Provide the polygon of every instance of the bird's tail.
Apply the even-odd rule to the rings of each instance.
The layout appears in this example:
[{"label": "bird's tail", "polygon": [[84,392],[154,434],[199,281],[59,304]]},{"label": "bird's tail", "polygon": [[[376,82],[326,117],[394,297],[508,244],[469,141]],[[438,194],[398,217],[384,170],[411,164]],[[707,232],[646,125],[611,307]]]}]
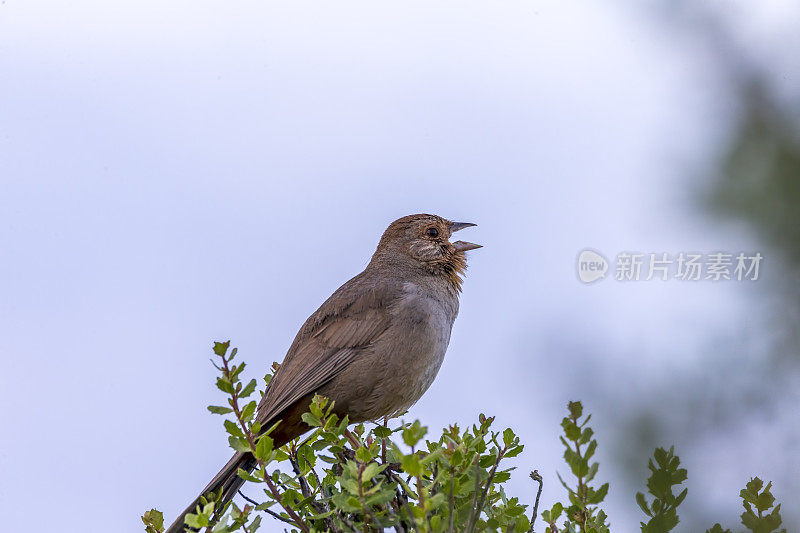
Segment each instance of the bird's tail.
[{"label": "bird's tail", "polygon": [[201,496],[208,494],[210,492],[217,494],[221,493],[220,504],[223,504],[231,500],[237,493],[245,481],[237,475],[239,468],[251,473],[257,464],[253,456],[248,452],[237,452],[212,480],[195,500],[181,513],[170,527],[166,529],[164,533],[183,533],[185,530],[185,516],[190,513],[195,512],[196,508],[200,501]]},{"label": "bird's tail", "polygon": [[[183,533],[185,529],[185,516],[189,513],[194,512],[202,496],[212,491],[216,495],[221,493],[220,504],[225,504],[233,498],[244,483],[243,479],[238,476],[239,467],[250,473],[257,467],[257,462],[250,452],[237,452],[212,480],[201,493],[178,517],[175,521],[164,533]],[[303,397],[295,402],[278,416],[265,423],[261,427],[270,427],[276,419],[282,421],[270,434],[275,450],[312,428],[302,420],[302,414],[306,412],[313,397],[313,392]]]}]

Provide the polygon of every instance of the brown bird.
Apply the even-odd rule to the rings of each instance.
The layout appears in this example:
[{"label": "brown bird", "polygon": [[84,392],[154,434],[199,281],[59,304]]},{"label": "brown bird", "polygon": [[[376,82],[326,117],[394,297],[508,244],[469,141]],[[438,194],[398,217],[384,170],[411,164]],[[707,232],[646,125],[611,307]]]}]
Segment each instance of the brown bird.
[{"label": "brown bird", "polygon": [[[419,214],[404,217],[392,223],[384,233],[367,268],[333,293],[304,323],[271,381],[258,407],[256,418],[264,429],[282,421],[271,435],[277,448],[311,429],[301,420],[315,393],[334,401],[334,412],[340,416],[348,415],[351,423],[376,420],[401,414],[416,402],[432,383],[442,363],[459,306],[458,298],[466,265],[465,251],[481,247],[464,241],[450,242],[451,233],[476,224],[452,222],[435,215]],[[240,452],[235,454],[200,494],[222,491],[222,502],[232,499],[245,481],[236,474],[239,468],[252,472],[257,463],[250,453]],[[176,520],[165,533],[183,532],[185,514],[195,511],[199,496]]]}]

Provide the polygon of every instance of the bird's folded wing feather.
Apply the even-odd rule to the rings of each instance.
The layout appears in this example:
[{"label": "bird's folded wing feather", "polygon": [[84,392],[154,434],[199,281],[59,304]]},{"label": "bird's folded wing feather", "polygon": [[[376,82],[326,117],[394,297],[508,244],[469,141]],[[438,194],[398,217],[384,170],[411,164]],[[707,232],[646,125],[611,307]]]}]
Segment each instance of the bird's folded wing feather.
[{"label": "bird's folded wing feather", "polygon": [[398,288],[382,283],[370,283],[358,276],[338,290],[308,319],[299,332],[280,367],[273,377],[259,406],[257,419],[265,424],[301,398],[316,391],[350,364],[359,353],[370,346],[389,326],[389,308],[399,293]]}]

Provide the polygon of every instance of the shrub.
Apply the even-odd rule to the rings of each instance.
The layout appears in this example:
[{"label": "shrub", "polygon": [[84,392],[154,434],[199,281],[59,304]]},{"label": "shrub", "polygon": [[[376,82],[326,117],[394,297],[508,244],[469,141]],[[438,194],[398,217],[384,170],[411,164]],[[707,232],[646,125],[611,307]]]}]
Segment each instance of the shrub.
[{"label": "shrub", "polygon": [[[532,507],[507,494],[505,485],[514,469],[506,462],[524,449],[512,429],[493,430],[494,418],[480,415],[477,422],[464,430],[453,424],[431,439],[427,428],[418,421],[350,426],[332,412],[332,403],[316,395],[303,418],[313,431],[277,449],[269,435],[274,428],[263,428],[255,421],[257,380],[241,381],[245,363],[235,363],[236,348],[229,351],[229,342],[214,344],[214,351],[220,362],[217,386],[227,397],[227,406],[209,406],[209,411],[222,416],[230,447],[237,451],[250,451],[259,465],[252,473],[239,470],[239,476],[264,488],[257,500],[241,495],[245,503],[219,503],[219,495],[206,494],[185,522],[191,529],[219,533],[257,531],[265,517],[282,522],[284,527],[298,532],[364,532],[393,528],[397,531],[443,532],[503,531],[534,532],[543,482],[537,470],[529,474],[539,487]],[[592,462],[598,443],[580,402],[569,402],[567,415],[562,421],[564,460],[571,474],[569,481],[557,474],[568,498],[540,514],[545,533],[610,533],[607,514],[601,508],[610,484],[594,485],[600,464]],[[679,524],[677,510],[688,494],[686,489],[673,493],[688,477],[673,449],[657,448],[649,464],[650,476],[646,484],[649,496],[637,492],[635,500],[647,518],[640,526],[643,533],[667,533]],[[780,505],[775,505],[770,484],[754,477],[740,493],[745,510],[741,523],[753,533],[775,533],[781,525]],[[154,508],[141,516],[147,533],[161,533],[165,527],[162,513]],[[707,533],[731,533],[716,523]],[[271,378],[269,373],[264,379],[265,387]]]}]

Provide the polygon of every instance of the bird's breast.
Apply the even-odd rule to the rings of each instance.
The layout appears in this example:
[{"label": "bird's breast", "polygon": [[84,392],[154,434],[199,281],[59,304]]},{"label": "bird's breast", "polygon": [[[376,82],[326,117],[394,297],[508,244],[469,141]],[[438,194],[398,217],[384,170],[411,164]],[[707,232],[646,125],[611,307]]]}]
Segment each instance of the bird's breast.
[{"label": "bird's breast", "polygon": [[432,291],[426,288],[422,288],[412,283],[406,283],[403,296],[399,298],[391,314],[393,328],[417,345],[418,351],[412,346],[407,347],[418,357],[426,348],[443,356],[448,344],[453,323],[458,311],[458,297],[450,294],[446,291]]},{"label": "bird's breast", "polygon": [[389,311],[390,326],[354,362],[327,387],[321,393],[330,397],[348,413],[351,421],[378,420],[385,416],[393,416],[406,410],[417,401],[432,383],[440,368],[450,339],[451,328],[458,312],[458,298],[454,293],[432,291],[407,282],[401,293],[394,301]]},{"label": "bird's breast", "polygon": [[405,286],[405,293],[397,302],[392,312],[392,325],[389,332],[390,339],[386,346],[381,362],[384,366],[384,382],[376,387],[377,397],[389,399],[382,408],[384,415],[393,415],[406,410],[418,400],[433,382],[442,364],[449,343],[452,327],[458,311],[458,296],[442,292],[432,292],[410,283]]}]

